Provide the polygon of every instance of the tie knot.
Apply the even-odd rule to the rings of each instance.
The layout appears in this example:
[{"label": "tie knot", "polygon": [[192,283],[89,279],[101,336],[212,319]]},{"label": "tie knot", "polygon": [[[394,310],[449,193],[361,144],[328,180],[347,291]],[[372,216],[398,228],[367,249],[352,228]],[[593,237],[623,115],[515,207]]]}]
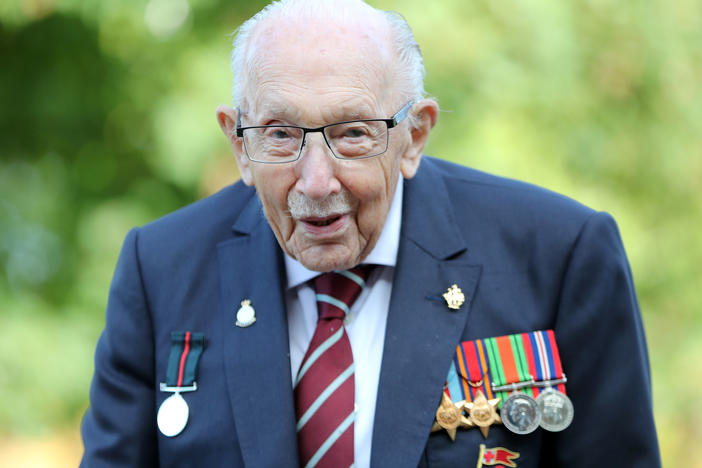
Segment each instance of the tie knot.
[{"label": "tie knot", "polygon": [[314,285],[318,307],[319,319],[343,319],[350,309],[355,300],[359,296],[372,269],[372,265],[361,265],[348,270],[336,271],[322,274],[314,279]]}]

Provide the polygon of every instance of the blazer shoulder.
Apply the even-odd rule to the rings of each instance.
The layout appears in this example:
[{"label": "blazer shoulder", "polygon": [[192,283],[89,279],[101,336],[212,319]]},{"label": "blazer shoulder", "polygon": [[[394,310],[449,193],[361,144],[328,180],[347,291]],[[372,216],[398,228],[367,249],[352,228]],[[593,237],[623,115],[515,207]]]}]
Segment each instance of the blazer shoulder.
[{"label": "blazer shoulder", "polygon": [[561,226],[572,223],[580,227],[597,211],[569,197],[533,184],[491,174],[449,162],[427,157],[426,168],[443,179],[451,198],[456,206],[491,219],[519,221],[521,226],[532,224],[547,226],[557,222]]},{"label": "blazer shoulder", "polygon": [[255,190],[239,181],[214,194],[172,212],[141,227],[136,230],[136,243],[138,255],[145,271],[153,271],[161,272],[181,268],[185,265],[205,261],[215,256],[216,246],[222,241],[231,239],[234,234],[234,225],[246,218],[247,224],[252,226],[265,220]]},{"label": "blazer shoulder", "polygon": [[147,224],[140,228],[140,237],[152,238],[161,240],[176,237],[185,241],[209,235],[222,238],[231,234],[232,227],[242,213],[256,195],[254,189],[245,185],[240,180],[214,194],[185,206]]}]

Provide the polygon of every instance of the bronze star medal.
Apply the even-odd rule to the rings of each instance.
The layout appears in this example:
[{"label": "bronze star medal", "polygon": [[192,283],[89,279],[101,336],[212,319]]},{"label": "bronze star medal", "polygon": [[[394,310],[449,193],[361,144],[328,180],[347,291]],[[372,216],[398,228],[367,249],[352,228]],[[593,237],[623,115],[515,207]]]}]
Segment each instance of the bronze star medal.
[{"label": "bronze star medal", "polygon": [[442,392],[442,400],[436,412],[435,421],[432,427],[432,432],[439,431],[444,428],[453,442],[455,441],[456,431],[459,426],[464,427],[472,427],[473,425],[470,421],[463,413],[464,401],[453,403],[450,397],[444,392]]},{"label": "bronze star medal", "polygon": [[500,417],[497,413],[496,407],[500,400],[499,398],[487,400],[481,390],[477,390],[474,400],[470,403],[465,403],[465,407],[470,411],[470,421],[476,426],[478,426],[484,438],[487,438],[490,425],[502,423]]}]

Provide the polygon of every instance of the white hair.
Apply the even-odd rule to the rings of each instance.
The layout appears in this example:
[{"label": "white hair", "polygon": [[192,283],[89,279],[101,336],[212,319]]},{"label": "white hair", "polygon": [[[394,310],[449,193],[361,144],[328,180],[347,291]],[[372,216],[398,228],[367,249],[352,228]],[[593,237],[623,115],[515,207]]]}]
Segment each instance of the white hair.
[{"label": "white hair", "polygon": [[[328,20],[334,19],[342,21],[351,18],[370,18],[374,16],[385,22],[390,31],[401,70],[395,75],[403,78],[402,82],[398,83],[399,92],[408,100],[419,100],[425,96],[424,85],[425,69],[420,49],[407,22],[399,13],[375,9],[361,0],[279,0],[271,3],[241,25],[235,32],[231,57],[231,68],[234,75],[232,93],[233,101],[235,106],[242,104],[246,86],[247,74],[255,67],[256,55],[255,47],[250,44],[252,32],[265,20],[273,18],[318,18]],[[411,113],[408,117],[411,126],[415,126],[414,117]]]}]

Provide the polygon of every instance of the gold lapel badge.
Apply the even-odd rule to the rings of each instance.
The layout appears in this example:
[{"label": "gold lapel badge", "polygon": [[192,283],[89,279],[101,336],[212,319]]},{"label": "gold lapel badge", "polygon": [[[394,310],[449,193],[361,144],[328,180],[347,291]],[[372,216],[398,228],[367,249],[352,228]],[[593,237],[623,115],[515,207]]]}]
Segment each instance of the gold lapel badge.
[{"label": "gold lapel badge", "polygon": [[449,308],[455,310],[459,309],[460,307],[465,301],[465,297],[460,288],[454,283],[450,288],[448,288],[446,293],[443,294],[443,296],[446,301]]},{"label": "gold lapel badge", "polygon": [[248,299],[244,299],[246,300],[241,301],[240,306],[241,306],[238,310],[236,316],[236,321],[235,325],[243,328],[251,326],[256,321],[255,312],[254,308],[251,305],[251,301]]}]

